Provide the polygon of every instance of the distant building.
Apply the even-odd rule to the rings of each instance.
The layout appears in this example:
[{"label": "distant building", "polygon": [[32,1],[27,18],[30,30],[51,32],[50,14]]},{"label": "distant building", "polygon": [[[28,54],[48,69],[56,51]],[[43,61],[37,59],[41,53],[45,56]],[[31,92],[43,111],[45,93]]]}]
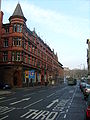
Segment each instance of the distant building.
[{"label": "distant building", "polygon": [[33,84],[37,85],[39,84],[52,83],[53,80],[54,82],[55,83],[60,82],[61,78],[62,80],[64,75],[63,65],[58,61],[58,58],[57,53],[56,55],[47,44],[43,42],[43,40],[36,34],[35,30],[33,31],[29,30],[26,25],[26,23],[27,19],[25,18],[21,8],[20,4],[18,3],[14,12],[12,16],[10,16],[9,21],[9,23],[3,24],[3,13],[4,12],[0,11],[0,82],[3,82],[8,83],[13,87],[15,86],[20,87],[25,86],[29,86]]},{"label": "distant building", "polygon": [[70,76],[70,69],[68,67],[64,67],[64,76],[65,78],[69,78]]},{"label": "distant building", "polygon": [[88,48],[87,51],[87,59],[88,71],[88,83],[90,83],[90,39],[87,39]]}]

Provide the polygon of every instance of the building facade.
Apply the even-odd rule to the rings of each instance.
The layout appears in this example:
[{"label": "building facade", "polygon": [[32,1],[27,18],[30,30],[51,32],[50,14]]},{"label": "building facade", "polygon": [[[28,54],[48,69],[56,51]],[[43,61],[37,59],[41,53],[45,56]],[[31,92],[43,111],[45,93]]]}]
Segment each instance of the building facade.
[{"label": "building facade", "polygon": [[90,83],[90,39],[87,39],[88,48],[87,51],[87,60],[88,72],[88,83]]},{"label": "building facade", "polygon": [[63,66],[58,60],[58,58],[57,53],[56,55],[47,44],[43,42],[43,40],[36,34],[35,30],[33,31],[29,30],[26,24],[27,19],[24,17],[20,4],[18,3],[12,16],[10,16],[9,21],[9,23],[3,24],[3,13],[4,12],[0,11],[0,82],[3,82],[8,83],[13,87],[15,86],[20,87],[25,86],[29,86],[33,84],[36,85],[43,84],[52,83],[53,80],[55,84],[59,80],[63,79],[64,73]]}]

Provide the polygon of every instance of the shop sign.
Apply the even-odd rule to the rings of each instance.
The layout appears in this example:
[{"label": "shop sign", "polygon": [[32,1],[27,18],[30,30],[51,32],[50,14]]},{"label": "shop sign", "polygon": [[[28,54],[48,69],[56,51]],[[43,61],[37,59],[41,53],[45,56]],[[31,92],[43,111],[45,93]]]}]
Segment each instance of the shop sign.
[{"label": "shop sign", "polygon": [[25,70],[25,78],[29,78],[29,71]]},{"label": "shop sign", "polygon": [[32,79],[30,78],[35,79],[35,70],[30,70],[29,73],[29,78]]}]

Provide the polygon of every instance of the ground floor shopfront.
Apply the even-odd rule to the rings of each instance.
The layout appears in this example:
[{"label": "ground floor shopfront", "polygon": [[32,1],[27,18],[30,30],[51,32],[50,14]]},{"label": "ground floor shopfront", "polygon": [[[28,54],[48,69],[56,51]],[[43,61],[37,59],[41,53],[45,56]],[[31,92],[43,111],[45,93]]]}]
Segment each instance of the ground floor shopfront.
[{"label": "ground floor shopfront", "polygon": [[31,68],[27,67],[29,68],[22,66],[7,66],[9,65],[0,67],[0,82],[8,83],[9,84],[13,87],[27,87],[35,85],[47,85],[49,81],[48,80],[49,76],[48,78],[49,75],[48,72],[47,72],[43,69],[37,69]]},{"label": "ground floor shopfront", "polygon": [[22,66],[8,65],[6,66],[0,66],[0,82],[2,82],[7,83],[11,85],[11,87],[26,87],[38,85],[42,85],[53,84],[51,85],[59,83],[64,80],[63,79],[62,77],[61,79],[59,75],[59,77],[54,75],[55,72],[48,71],[44,69],[39,69],[28,67]]}]

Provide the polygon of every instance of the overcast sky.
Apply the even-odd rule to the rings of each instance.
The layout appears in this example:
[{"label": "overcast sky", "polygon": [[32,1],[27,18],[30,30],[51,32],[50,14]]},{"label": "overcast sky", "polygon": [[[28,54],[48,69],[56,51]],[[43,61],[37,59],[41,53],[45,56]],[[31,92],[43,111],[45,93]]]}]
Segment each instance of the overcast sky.
[{"label": "overcast sky", "polygon": [[90,0],[2,0],[2,4],[1,8],[4,13],[3,23],[7,23],[9,22],[8,19],[13,13],[18,2],[20,3],[21,7],[25,17],[27,18],[27,23],[26,21],[27,27],[31,30],[33,30],[35,26],[35,30],[36,32],[43,40],[43,41],[47,43],[51,48],[52,49],[54,49],[55,53],[57,52],[59,62],[63,64],[64,67],[69,67],[70,69],[77,68],[84,68],[84,66],[87,67],[87,46],[86,42],[89,37],[90,39]]}]

